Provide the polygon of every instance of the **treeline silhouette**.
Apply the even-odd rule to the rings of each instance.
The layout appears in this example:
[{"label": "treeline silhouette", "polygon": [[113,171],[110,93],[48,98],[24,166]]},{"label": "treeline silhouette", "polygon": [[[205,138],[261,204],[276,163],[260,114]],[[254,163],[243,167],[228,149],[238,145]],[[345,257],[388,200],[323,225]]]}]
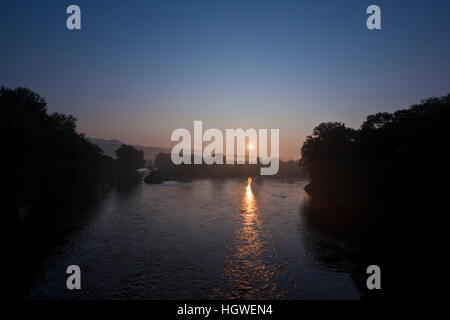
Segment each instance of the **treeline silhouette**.
[{"label": "treeline silhouette", "polygon": [[[450,94],[437,98],[430,98],[408,108],[390,113],[380,113],[369,115],[359,129],[352,129],[339,122],[322,123],[314,129],[312,135],[308,136],[301,149],[301,164],[309,178],[309,183],[305,188],[311,197],[303,205],[303,212],[310,227],[335,238],[352,239],[352,249],[337,255],[339,251],[319,237],[318,241],[308,241],[313,253],[320,260],[330,261],[340,267],[346,264],[350,269],[356,285],[364,298],[437,297],[437,288],[442,286],[440,273],[436,273],[437,264],[442,263],[443,241],[448,192],[449,156],[447,149],[449,143],[450,105]],[[382,273],[382,290],[368,290],[365,284],[367,278],[366,267],[372,264],[380,266]]]},{"label": "treeline silhouette", "polygon": [[352,211],[362,209],[368,216],[373,226],[391,224],[394,233],[399,224],[412,231],[418,225],[422,225],[422,230],[428,235],[426,227],[433,223],[431,219],[423,219],[423,215],[442,211],[447,191],[449,159],[447,150],[450,118],[450,94],[439,98],[430,98],[408,108],[391,113],[380,113],[369,115],[359,129],[352,129],[339,122],[322,123],[314,128],[312,135],[308,136],[301,149],[301,164],[308,176],[310,182],[304,189],[309,193],[317,211],[323,214],[321,208],[329,204],[333,209],[333,214],[325,214],[326,220],[332,221],[350,217]]},{"label": "treeline silhouette", "polygon": [[26,88],[9,89],[2,86],[0,90],[0,126],[3,139],[3,150],[1,158],[2,168],[4,173],[2,181],[4,186],[7,212],[10,219],[15,220],[19,209],[24,208],[32,209],[49,203],[54,204],[59,201],[63,201],[67,195],[76,195],[90,193],[101,183],[113,183],[119,178],[128,176],[135,173],[136,169],[144,165],[143,153],[130,146],[123,145],[116,151],[117,159],[104,155],[102,150],[97,146],[89,141],[84,135],[76,131],[76,120],[73,116],[56,113],[48,114],[47,109],[47,104],[44,98]]},{"label": "treeline silhouette", "polygon": [[[200,178],[230,178],[251,177],[260,176],[260,170],[262,166],[258,161],[258,164],[226,164],[225,157],[223,155],[223,164],[213,164],[209,165],[204,163],[200,164],[184,164],[176,165],[172,162],[170,153],[160,153],[155,156],[154,166],[160,173],[158,173],[158,179],[161,173],[164,179],[173,180],[188,180]],[[261,176],[265,178],[271,177],[284,178],[296,178],[304,176],[302,170],[299,166],[298,161],[291,160],[287,161],[279,161],[279,170],[277,174],[273,176]],[[191,163],[193,163],[193,155],[191,158]]]}]

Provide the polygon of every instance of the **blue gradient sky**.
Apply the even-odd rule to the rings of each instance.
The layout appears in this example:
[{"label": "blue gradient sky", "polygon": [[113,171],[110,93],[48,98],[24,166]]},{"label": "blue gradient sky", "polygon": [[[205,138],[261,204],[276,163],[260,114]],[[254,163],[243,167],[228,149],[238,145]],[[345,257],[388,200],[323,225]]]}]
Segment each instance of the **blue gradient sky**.
[{"label": "blue gradient sky", "polygon": [[[45,96],[49,104],[49,110],[73,114],[78,118],[79,129],[90,137],[119,139],[130,144],[170,146],[170,133],[177,127],[192,128],[194,120],[203,120],[205,128],[280,128],[280,152],[282,157],[297,158],[302,141],[319,122],[333,120],[342,121],[357,128],[369,113],[403,108],[426,97],[443,95],[450,92],[450,1],[227,1],[223,0],[187,1],[75,1],[2,1],[0,5],[0,83],[8,87],[25,86]],[[369,4],[378,4],[382,11],[382,31],[370,31],[365,28],[366,9]],[[66,6],[77,3],[82,9],[82,31],[66,30]]]}]

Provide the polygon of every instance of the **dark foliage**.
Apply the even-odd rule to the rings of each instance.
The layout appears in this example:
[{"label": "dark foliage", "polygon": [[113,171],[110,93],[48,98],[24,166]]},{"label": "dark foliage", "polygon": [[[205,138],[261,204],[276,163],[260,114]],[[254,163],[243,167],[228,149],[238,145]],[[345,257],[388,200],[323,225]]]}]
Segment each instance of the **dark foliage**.
[{"label": "dark foliage", "polygon": [[323,200],[317,203],[332,202],[340,203],[344,206],[361,207],[366,214],[382,223],[388,222],[393,226],[399,226],[396,222],[401,223],[407,228],[419,224],[426,225],[432,219],[421,219],[421,214],[442,210],[446,191],[449,157],[446,148],[448,144],[448,126],[450,122],[450,95],[438,98],[431,98],[409,108],[391,113],[380,113],[369,115],[359,130],[347,128],[344,124],[334,122],[321,124],[315,128],[312,135],[308,136],[301,150],[301,164],[310,178],[310,184],[305,188],[310,195]]},{"label": "dark foliage", "polygon": [[115,151],[117,158],[117,165],[120,172],[134,172],[138,169],[144,167],[145,163],[144,157],[144,153],[142,150],[138,150],[130,145],[123,144]]},{"label": "dark foliage", "polygon": [[94,185],[107,177],[112,166],[112,159],[103,155],[101,149],[87,140],[84,135],[76,132],[76,120],[73,116],[69,116],[58,113],[48,114],[45,100],[37,94],[25,88],[18,88],[13,90],[2,87],[0,91],[0,128],[4,143],[2,157],[2,167],[5,173],[3,182],[7,187],[7,205],[11,215],[19,208],[26,206],[36,206],[49,199],[58,199],[58,195],[89,186]]},{"label": "dark foliage", "polygon": [[[316,127],[312,135],[308,136],[301,150],[301,163],[311,182],[305,188],[310,196],[303,209],[307,222],[317,230],[333,237],[353,239],[354,248],[337,259],[338,263],[346,259],[352,263],[350,269],[363,298],[396,297],[418,297],[425,292],[430,296],[436,295],[440,280],[435,270],[440,260],[439,256],[445,249],[440,247],[443,242],[443,231],[449,175],[448,131],[450,120],[450,94],[443,97],[426,99],[420,104],[392,113],[380,113],[369,115],[359,130],[347,128],[343,123],[323,123]],[[366,289],[365,283],[367,266],[374,263],[379,265],[383,273],[383,292]],[[314,242],[313,251],[322,259],[328,259],[323,241]],[[332,249],[332,256],[337,256]]]},{"label": "dark foliage", "polygon": [[102,149],[89,141],[84,135],[76,131],[76,119],[72,116],[58,113],[48,114],[46,100],[34,92],[24,88],[10,89],[2,87],[0,91],[0,128],[4,143],[1,160],[4,173],[3,185],[7,186],[5,195],[8,218],[12,220],[17,220],[19,211],[45,212],[42,207],[57,207],[59,202],[64,203],[68,197],[81,200],[96,194],[99,184],[114,182],[119,179],[124,180],[132,175],[136,175],[136,170],[144,165],[143,152],[136,150],[133,146],[123,145],[116,151],[117,161],[103,154]]}]

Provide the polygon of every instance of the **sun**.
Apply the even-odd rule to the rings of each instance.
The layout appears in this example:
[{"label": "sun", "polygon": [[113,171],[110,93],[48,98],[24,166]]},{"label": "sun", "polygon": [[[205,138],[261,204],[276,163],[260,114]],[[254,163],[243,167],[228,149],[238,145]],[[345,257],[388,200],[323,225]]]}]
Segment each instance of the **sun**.
[{"label": "sun", "polygon": [[254,144],[249,144],[248,147],[249,150],[252,150],[254,146],[252,145]]}]

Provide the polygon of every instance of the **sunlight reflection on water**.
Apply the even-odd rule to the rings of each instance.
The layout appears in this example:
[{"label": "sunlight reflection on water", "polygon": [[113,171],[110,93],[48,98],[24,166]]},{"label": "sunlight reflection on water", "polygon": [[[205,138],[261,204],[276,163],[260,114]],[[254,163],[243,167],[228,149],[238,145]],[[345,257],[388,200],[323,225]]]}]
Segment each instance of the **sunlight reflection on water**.
[{"label": "sunlight reflection on water", "polygon": [[276,273],[269,261],[264,259],[264,252],[271,249],[269,244],[264,245],[261,236],[262,226],[258,214],[257,204],[252,189],[252,178],[248,178],[247,184],[243,190],[239,220],[235,230],[236,238],[236,252],[228,258],[225,273],[230,280],[231,298],[247,299],[256,298],[262,299],[271,297],[275,298],[274,293],[277,292],[275,280]]},{"label": "sunlight reflection on water", "polygon": [[[309,231],[302,218],[300,205],[305,197],[303,181],[287,182],[249,178],[246,182],[239,179],[215,180],[200,180],[186,183],[172,182],[159,185],[140,185],[124,193],[119,190],[111,194],[96,211],[95,218],[83,228],[67,235],[41,264],[31,288],[30,297],[36,299],[216,299],[231,298],[247,299],[358,298],[358,293],[348,273],[333,268],[316,259],[313,251],[323,239]],[[83,289],[76,292],[68,291],[65,286],[66,279],[65,268],[72,264],[80,265],[83,276]]]}]

